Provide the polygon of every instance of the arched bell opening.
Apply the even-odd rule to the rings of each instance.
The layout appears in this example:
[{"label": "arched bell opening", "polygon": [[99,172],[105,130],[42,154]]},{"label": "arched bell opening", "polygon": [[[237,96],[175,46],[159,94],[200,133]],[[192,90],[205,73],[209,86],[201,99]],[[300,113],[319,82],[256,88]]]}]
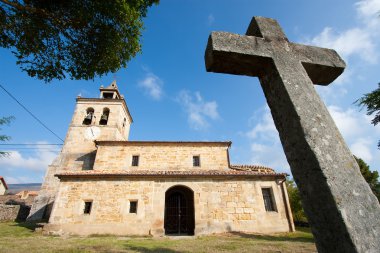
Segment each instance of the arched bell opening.
[{"label": "arched bell opening", "polygon": [[87,108],[86,113],[86,115],[82,123],[84,125],[91,125],[93,117],[94,117],[94,109],[92,107],[88,107],[90,108]]},{"label": "arched bell opening", "polygon": [[109,117],[110,111],[108,108],[104,108],[103,111],[103,115],[102,113],[101,118],[99,122],[100,125],[107,125]]},{"label": "arched bell opening", "polygon": [[194,201],[194,192],[190,188],[181,185],[177,185],[170,188],[166,191],[165,196],[165,209],[164,226],[166,235],[194,235],[195,222]]}]

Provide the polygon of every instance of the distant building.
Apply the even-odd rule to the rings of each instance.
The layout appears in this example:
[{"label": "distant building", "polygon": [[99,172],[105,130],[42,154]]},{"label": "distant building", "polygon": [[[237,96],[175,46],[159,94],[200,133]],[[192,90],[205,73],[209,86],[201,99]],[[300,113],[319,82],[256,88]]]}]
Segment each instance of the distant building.
[{"label": "distant building", "polygon": [[0,178],[0,195],[5,195],[8,189],[8,187],[3,177],[1,175]]},{"label": "distant building", "polygon": [[[28,220],[49,219],[49,223],[44,227],[44,231],[80,234],[98,234],[179,235],[196,235],[234,231],[268,233],[293,231],[294,227],[285,184],[287,174],[277,173],[272,169],[253,165],[231,165],[229,159],[229,149],[232,142],[178,141],[128,141],[130,125],[133,121],[123,97],[118,90],[115,82],[108,87],[100,89],[100,98],[77,98],[77,105],[61,153],[48,168],[43,185],[32,207]],[[152,125],[152,131],[157,130]]]},{"label": "distant building", "polygon": [[26,199],[30,197],[33,197],[38,196],[38,192],[36,191],[22,190],[24,191],[21,191],[14,195],[20,196],[21,199]]}]

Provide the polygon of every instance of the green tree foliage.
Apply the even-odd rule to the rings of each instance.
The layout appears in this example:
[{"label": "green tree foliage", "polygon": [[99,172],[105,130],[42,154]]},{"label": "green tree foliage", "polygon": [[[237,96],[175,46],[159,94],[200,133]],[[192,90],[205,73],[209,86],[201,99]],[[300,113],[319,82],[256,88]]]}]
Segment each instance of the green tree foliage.
[{"label": "green tree foliage", "polygon": [[[15,118],[11,116],[9,117],[4,117],[0,118],[0,126],[3,125],[7,125]],[[1,142],[10,140],[10,137],[6,135],[0,135],[0,140]],[[0,157],[7,155],[9,153],[0,150]],[[1,127],[0,129],[1,131]]]},{"label": "green tree foliage", "polygon": [[[364,95],[364,96],[355,102],[362,106],[366,106],[367,108],[367,115],[375,115],[371,122],[375,127],[380,121],[380,82],[377,89],[369,93],[365,94]],[[378,144],[379,150],[380,148],[380,142],[379,140]]]},{"label": "green tree foliage", "polygon": [[361,173],[366,181],[369,185],[371,189],[378,199],[380,203],[380,190],[379,173],[376,171],[371,172],[369,165],[367,164],[361,159],[357,157],[355,157],[356,160],[359,166]]},{"label": "green tree foliage", "polygon": [[147,10],[153,3],[157,4],[160,0],[115,0],[109,1],[95,0],[0,0],[0,47],[10,48],[22,70],[27,72],[31,76],[49,82],[53,79],[64,79],[67,74],[73,79],[92,79],[96,76],[100,76],[109,72],[115,72],[122,67],[126,67],[128,61],[141,51],[140,38],[143,27],[142,18],[146,16]]},{"label": "green tree foliage", "polygon": [[303,208],[299,191],[293,180],[288,179],[286,182],[287,190],[290,204],[294,221],[297,223],[298,222],[307,222],[307,219],[305,214]]}]

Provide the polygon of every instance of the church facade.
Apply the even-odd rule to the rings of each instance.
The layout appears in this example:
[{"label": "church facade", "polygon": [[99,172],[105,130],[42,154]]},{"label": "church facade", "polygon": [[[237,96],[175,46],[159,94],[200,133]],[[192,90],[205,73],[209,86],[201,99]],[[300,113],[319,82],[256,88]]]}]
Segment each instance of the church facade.
[{"label": "church facade", "polygon": [[246,165],[231,165],[229,159],[230,142],[148,141],[132,141],[128,140],[132,119],[125,101],[114,82],[106,88],[100,87],[100,98],[84,98],[78,97],[76,107],[61,153],[48,168],[42,188],[32,208],[29,220],[49,219],[43,230],[52,233],[65,233],[85,235],[94,234],[142,235],[198,235],[236,231],[266,233],[295,231],[285,184],[286,174],[276,172],[272,169],[260,166]]}]

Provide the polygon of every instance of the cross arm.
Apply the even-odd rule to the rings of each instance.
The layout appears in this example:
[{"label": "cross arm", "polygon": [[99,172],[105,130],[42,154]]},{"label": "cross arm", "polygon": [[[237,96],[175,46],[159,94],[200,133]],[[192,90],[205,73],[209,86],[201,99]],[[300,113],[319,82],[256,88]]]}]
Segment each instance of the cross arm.
[{"label": "cross arm", "polygon": [[245,36],[224,32],[212,32],[209,37],[205,55],[206,70],[208,71],[241,75],[254,76],[261,76],[264,72],[268,65],[272,63],[271,54],[272,56],[270,44],[265,41],[264,39],[252,36]]},{"label": "cross arm", "polygon": [[327,85],[334,81],[337,77],[343,73],[345,67],[345,63],[335,50],[330,49],[304,45],[292,43],[292,48],[295,55],[298,55],[301,62],[308,74],[313,83],[321,85]]}]

